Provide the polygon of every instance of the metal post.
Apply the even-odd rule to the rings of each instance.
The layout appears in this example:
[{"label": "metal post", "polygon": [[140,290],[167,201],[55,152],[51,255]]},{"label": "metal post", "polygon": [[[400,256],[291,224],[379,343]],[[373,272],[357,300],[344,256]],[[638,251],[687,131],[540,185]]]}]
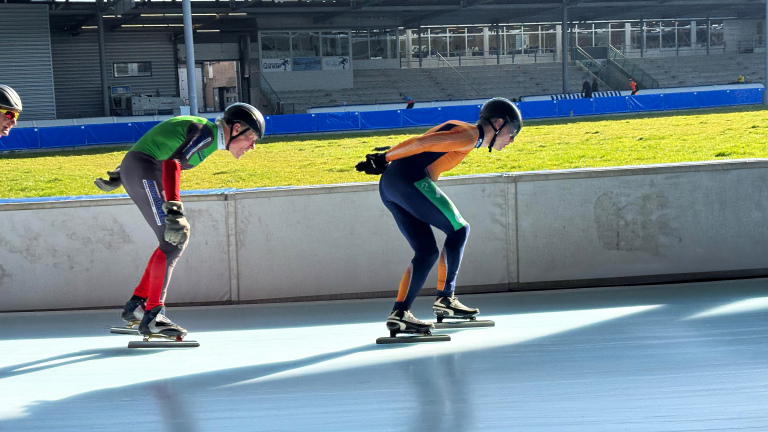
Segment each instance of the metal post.
[{"label": "metal post", "polygon": [[110,96],[108,86],[107,66],[106,62],[104,28],[103,16],[100,9],[97,16],[98,37],[101,83],[102,90],[103,108],[104,116],[110,116]]},{"label": "metal post", "polygon": [[710,55],[711,26],[711,21],[709,18],[706,20],[707,24],[707,40],[706,45],[707,55]]},{"label": "metal post", "polygon": [[417,31],[418,31],[417,37],[418,43],[418,48],[419,68],[423,67],[422,66],[422,56],[423,58],[422,52],[423,54],[422,45],[422,35],[421,26],[419,26]]},{"label": "metal post", "polygon": [[765,51],[765,63],[766,68],[765,75],[763,95],[763,105],[768,106],[768,0],[766,0],[766,11],[764,25],[764,44],[766,48]]},{"label": "metal post", "polygon": [[191,4],[190,0],[182,0],[184,32],[184,37],[186,53],[187,79],[190,110],[190,115],[194,116],[198,115],[198,109],[196,89],[196,80],[193,37],[193,28],[191,14]]},{"label": "metal post", "polygon": [[500,26],[497,22],[495,26],[496,28],[496,36],[497,56],[496,54],[497,60],[497,65],[500,65],[500,59],[502,47],[501,42]]},{"label": "metal post", "polygon": [[562,27],[562,66],[563,88],[563,95],[568,93],[568,32],[567,5],[567,0],[563,0]]}]

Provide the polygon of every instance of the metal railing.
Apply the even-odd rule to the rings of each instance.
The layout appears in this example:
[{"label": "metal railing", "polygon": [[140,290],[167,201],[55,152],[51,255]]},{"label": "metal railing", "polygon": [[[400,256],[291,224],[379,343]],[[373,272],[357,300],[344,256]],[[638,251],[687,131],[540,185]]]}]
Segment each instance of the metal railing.
[{"label": "metal railing", "polygon": [[480,96],[480,92],[455,68],[449,63],[447,61],[440,53],[437,53],[440,59],[444,61],[447,65],[451,67],[452,70],[458,74],[461,79],[465,82]]},{"label": "metal railing", "polygon": [[530,49],[515,50],[499,53],[493,48],[486,51],[457,50],[445,51],[418,52],[410,53],[405,52],[400,54],[400,67],[418,67],[420,62],[422,68],[436,68],[450,66],[480,66],[502,64],[537,63],[547,63],[559,61],[554,48],[528,48]]},{"label": "metal railing", "polygon": [[594,58],[581,47],[573,47],[571,50],[571,59],[581,66],[587,73],[601,81],[608,90],[622,89],[627,88],[626,78],[616,76],[598,60]]},{"label": "metal railing", "polygon": [[272,115],[282,114],[283,110],[283,103],[278,95],[266,79],[263,73],[259,75],[260,77],[259,85],[262,96],[266,99],[268,107],[269,107]]},{"label": "metal railing", "polygon": [[638,66],[614,47],[609,45],[607,55],[607,60],[614,63],[621,71],[627,75],[627,78],[632,78],[641,88],[659,88],[659,82],[644,70]]}]

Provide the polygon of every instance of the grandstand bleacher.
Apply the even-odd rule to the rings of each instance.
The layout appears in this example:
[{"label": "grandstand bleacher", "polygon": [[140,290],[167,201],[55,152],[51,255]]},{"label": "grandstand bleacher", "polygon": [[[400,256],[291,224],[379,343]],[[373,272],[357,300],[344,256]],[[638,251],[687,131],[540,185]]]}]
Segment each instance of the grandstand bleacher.
[{"label": "grandstand bleacher", "polygon": [[[451,67],[408,69],[354,70],[354,88],[339,90],[295,91],[283,91],[279,95],[284,105],[284,113],[305,113],[309,108],[316,107],[394,103],[402,102],[401,92],[417,100],[417,108],[420,101],[480,99],[501,96],[519,100],[523,96],[555,94],[562,94],[562,64],[558,62],[481,66],[465,66],[456,68],[457,72]],[[739,75],[749,76],[752,82],[761,82],[766,70],[763,54],[715,54],[708,56],[689,56],[642,58],[632,58],[633,62],[656,78],[662,87],[675,87],[734,83]],[[568,92],[579,92],[586,72],[574,63],[568,69]]]}]

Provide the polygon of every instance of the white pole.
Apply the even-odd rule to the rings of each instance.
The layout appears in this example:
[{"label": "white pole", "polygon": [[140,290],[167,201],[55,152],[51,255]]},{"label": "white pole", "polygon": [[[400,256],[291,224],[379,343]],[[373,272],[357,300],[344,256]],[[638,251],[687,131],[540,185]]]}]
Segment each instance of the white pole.
[{"label": "white pole", "polygon": [[766,11],[764,23],[764,33],[763,37],[764,39],[765,53],[766,65],[765,75],[763,97],[763,105],[768,106],[768,0],[766,0]]},{"label": "white pole", "polygon": [[198,110],[196,88],[196,78],[194,52],[193,33],[193,28],[191,14],[191,5],[190,0],[182,0],[183,13],[184,35],[185,46],[186,52],[187,80],[190,110],[190,115],[194,116],[198,115]]}]

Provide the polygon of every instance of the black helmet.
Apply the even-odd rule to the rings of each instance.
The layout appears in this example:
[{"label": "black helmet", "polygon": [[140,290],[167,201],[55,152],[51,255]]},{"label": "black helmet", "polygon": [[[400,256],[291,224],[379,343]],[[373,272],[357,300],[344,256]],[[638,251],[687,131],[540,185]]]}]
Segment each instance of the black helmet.
[{"label": "black helmet", "polygon": [[15,110],[21,112],[22,110],[22,104],[21,100],[19,96],[11,87],[4,85],[0,84],[0,107]]},{"label": "black helmet", "polygon": [[[490,153],[497,136],[507,123],[518,126],[510,131],[510,137],[513,138],[519,133],[523,125],[522,117],[518,108],[508,99],[498,97],[489,100],[482,105],[479,115],[480,120],[487,120],[495,132],[495,134],[488,147]],[[497,129],[491,120],[498,118],[503,119],[504,123]]]},{"label": "black helmet", "polygon": [[516,123],[519,125],[518,130],[521,129],[523,124],[522,117],[518,108],[509,99],[497,97],[489,100],[483,104],[480,110],[479,118],[488,120],[489,122],[493,119],[498,118],[504,119],[506,123]]},{"label": "black helmet", "polygon": [[259,139],[263,138],[265,127],[265,121],[261,113],[254,107],[245,103],[235,103],[227,107],[224,112],[223,119],[227,124],[231,125],[238,122],[242,123],[255,132]]}]

